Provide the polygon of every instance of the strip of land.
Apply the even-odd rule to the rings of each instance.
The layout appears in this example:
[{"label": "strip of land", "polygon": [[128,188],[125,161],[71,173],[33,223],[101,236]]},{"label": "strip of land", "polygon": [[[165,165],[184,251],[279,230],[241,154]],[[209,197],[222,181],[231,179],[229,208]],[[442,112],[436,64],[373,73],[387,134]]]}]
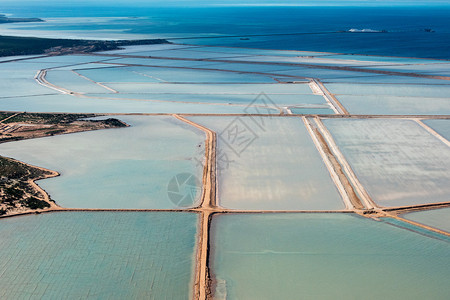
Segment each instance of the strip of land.
[{"label": "strip of land", "polygon": [[196,274],[194,296],[195,299],[208,299],[212,298],[210,273],[208,264],[209,252],[210,222],[213,214],[218,208],[216,204],[216,153],[217,137],[215,132],[201,125],[184,118],[178,115],[174,115],[174,117],[205,132],[206,136],[205,145],[205,163],[202,181],[202,197],[200,206],[198,208],[201,213],[199,233],[199,240],[197,254]]},{"label": "strip of land", "polygon": [[79,53],[88,53],[98,51],[117,50],[124,46],[161,44],[170,43],[166,40],[162,39],[132,40],[124,40],[116,41],[112,40],[108,41],[92,40],[57,39],[26,37],[4,36],[0,36],[0,57],[5,56],[32,55],[40,54],[57,55]]},{"label": "strip of land", "polygon": [[116,118],[109,118],[101,120],[86,119],[100,116],[95,114],[58,114],[54,113],[50,114],[28,113],[5,113],[0,114],[0,117],[4,117],[0,122],[0,143],[49,136],[71,133],[95,130],[111,128],[117,128],[129,126]]}]

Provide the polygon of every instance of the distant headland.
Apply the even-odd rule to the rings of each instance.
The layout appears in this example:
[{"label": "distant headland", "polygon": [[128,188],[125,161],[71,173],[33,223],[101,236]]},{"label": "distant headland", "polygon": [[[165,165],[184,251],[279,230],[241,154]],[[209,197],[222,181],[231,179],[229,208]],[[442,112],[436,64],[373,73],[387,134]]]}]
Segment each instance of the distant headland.
[{"label": "distant headland", "polygon": [[171,43],[164,39],[125,40],[85,40],[63,39],[54,39],[27,37],[5,36],[0,36],[0,57],[5,56],[28,55],[44,54],[53,55],[57,55],[79,53],[85,53],[120,49],[120,47],[134,45],[145,45]]},{"label": "distant headland", "polygon": [[11,18],[6,16],[2,14],[0,14],[0,23],[9,23],[26,22],[45,22],[45,21],[39,18]]}]

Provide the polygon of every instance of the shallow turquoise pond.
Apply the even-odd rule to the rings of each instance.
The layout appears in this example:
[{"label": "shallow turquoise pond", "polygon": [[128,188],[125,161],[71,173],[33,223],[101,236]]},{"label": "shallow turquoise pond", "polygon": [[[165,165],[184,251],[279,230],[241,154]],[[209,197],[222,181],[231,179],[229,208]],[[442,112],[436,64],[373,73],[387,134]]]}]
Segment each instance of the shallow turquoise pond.
[{"label": "shallow turquoise pond", "polygon": [[0,220],[0,269],[0,299],[163,299],[188,299],[192,293],[194,270],[195,239],[197,231],[197,214],[188,213],[97,212],[96,212],[63,212],[57,213],[19,217]]},{"label": "shallow turquoise pond", "polygon": [[[179,207],[168,197],[168,184],[177,174],[190,173],[201,180],[203,170],[198,161],[202,161],[205,136],[203,132],[170,116],[119,116],[118,118],[132,126],[124,128],[100,130],[0,144],[0,155],[11,157],[38,166],[58,171],[62,176],[39,181],[38,184],[49,193],[59,206],[75,208],[105,208],[128,209],[132,208],[149,209],[166,209]],[[201,181],[199,181],[193,196],[194,202],[200,200],[201,188]]]},{"label": "shallow turquoise pond", "polygon": [[433,238],[408,230],[349,214],[241,214],[237,215],[220,215],[214,218],[212,224],[212,270],[216,279],[215,293],[217,299],[389,299],[447,299],[450,292],[448,281],[450,274],[450,243],[448,239]]}]

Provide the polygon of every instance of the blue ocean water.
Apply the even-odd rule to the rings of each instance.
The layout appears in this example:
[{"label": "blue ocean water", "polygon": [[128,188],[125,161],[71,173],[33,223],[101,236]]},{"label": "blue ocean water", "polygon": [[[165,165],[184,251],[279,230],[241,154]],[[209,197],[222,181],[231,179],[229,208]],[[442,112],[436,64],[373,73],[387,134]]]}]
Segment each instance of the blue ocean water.
[{"label": "blue ocean water", "polygon": [[[18,34],[33,29],[74,32],[75,36],[82,38],[83,32],[104,31],[116,31],[129,36],[174,38],[187,37],[210,37],[198,39],[173,39],[173,42],[213,45],[275,49],[301,50],[397,56],[437,58],[450,59],[450,27],[448,21],[450,6],[368,7],[176,7],[116,6],[100,6],[92,4],[68,2],[23,4],[23,0],[1,5],[1,12],[23,17],[60,18],[72,17],[93,18],[113,18],[100,22],[81,20],[54,25],[42,23],[21,26]],[[345,32],[352,28],[359,29],[386,30],[386,33],[353,33]],[[295,35],[281,35],[279,34],[304,33]],[[426,27],[435,32],[425,32]],[[222,38],[209,38],[213,36]]]}]

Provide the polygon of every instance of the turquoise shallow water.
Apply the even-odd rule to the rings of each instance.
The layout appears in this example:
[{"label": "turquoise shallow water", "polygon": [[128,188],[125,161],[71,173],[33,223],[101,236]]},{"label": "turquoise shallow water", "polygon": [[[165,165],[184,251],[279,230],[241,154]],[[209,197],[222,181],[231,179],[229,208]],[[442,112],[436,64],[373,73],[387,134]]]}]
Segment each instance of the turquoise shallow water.
[{"label": "turquoise shallow water", "polygon": [[264,214],[240,215],[220,215],[212,220],[212,269],[217,281],[216,294],[217,299],[386,299],[447,299],[450,292],[448,281],[450,274],[450,240],[434,239],[411,231],[349,214]]},{"label": "turquoise shallow water", "polygon": [[[181,173],[190,173],[198,178],[202,177],[202,167],[197,163],[205,157],[201,151],[205,137],[203,132],[170,116],[119,116],[118,118],[132,126],[126,128],[101,130],[0,144],[0,155],[11,157],[32,164],[60,172],[61,176],[37,182],[41,187],[45,189],[58,204],[64,207],[89,208],[157,208],[164,209],[178,207],[168,198],[168,184],[173,177]],[[198,200],[201,193],[200,182],[194,198]]]},{"label": "turquoise shallow water", "polygon": [[189,213],[164,213],[106,212],[86,213],[65,212],[13,218],[0,220],[0,269],[0,298],[5,299],[163,299],[188,299],[192,292],[194,263],[195,239],[197,228],[197,215]]}]

